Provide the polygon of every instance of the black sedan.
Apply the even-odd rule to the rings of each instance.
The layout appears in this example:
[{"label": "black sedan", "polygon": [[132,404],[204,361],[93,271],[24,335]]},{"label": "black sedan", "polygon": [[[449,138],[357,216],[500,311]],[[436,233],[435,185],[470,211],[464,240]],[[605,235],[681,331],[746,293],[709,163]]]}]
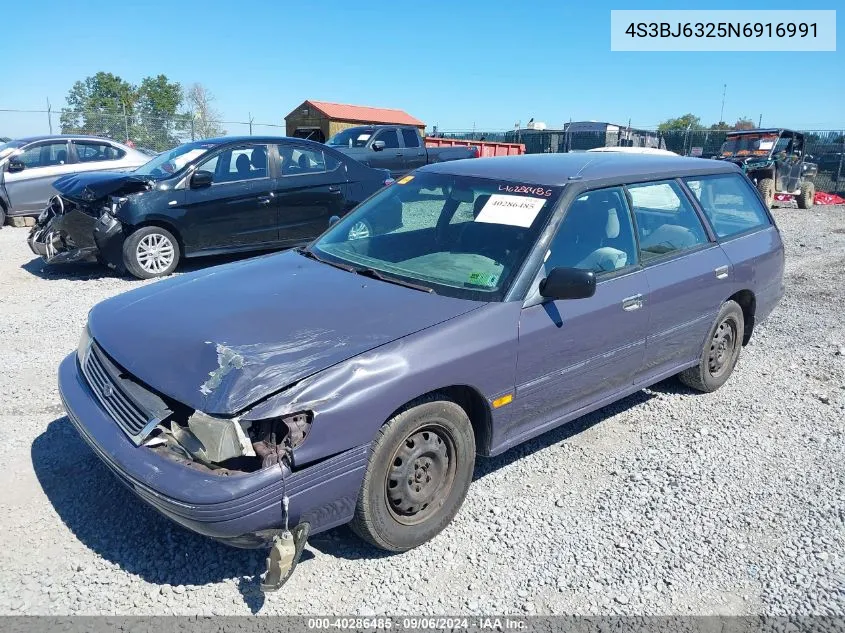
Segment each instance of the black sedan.
[{"label": "black sedan", "polygon": [[[133,172],[84,174],[60,178],[53,184],[60,194],[52,199],[28,237],[31,249],[49,264],[96,259],[121,272],[126,271],[141,279],[171,274],[181,258],[230,252],[284,248],[306,244],[325,230],[333,216],[343,216],[365,198],[391,182],[389,171],[371,168],[321,144],[291,137],[221,137],[188,143],[160,154]],[[368,237],[372,228],[362,223],[349,229],[357,237]]]}]

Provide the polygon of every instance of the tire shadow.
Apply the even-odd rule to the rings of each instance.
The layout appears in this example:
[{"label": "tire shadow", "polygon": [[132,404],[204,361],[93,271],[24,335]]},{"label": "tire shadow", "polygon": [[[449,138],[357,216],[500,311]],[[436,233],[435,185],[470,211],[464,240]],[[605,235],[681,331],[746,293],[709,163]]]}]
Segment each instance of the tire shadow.
[{"label": "tire shadow", "polygon": [[[21,265],[21,268],[34,276],[47,280],[55,279],[88,280],[107,278],[123,279],[130,282],[136,282],[141,281],[126,273],[120,273],[100,263],[91,261],[57,264],[52,265],[46,263],[39,257],[35,257],[31,260]],[[184,259],[179,264],[172,275],[196,271],[260,256],[272,255],[280,250],[266,250],[241,253],[225,254]]]},{"label": "tire shadow", "polygon": [[[588,429],[621,412],[644,403],[654,398],[654,394],[641,390],[621,400],[548,431],[493,458],[480,457],[476,459],[473,482],[478,480],[534,453],[560,443]],[[359,539],[348,526],[341,526],[332,530],[314,536],[308,540],[309,545],[325,554],[351,560],[381,558],[402,554],[396,554],[379,549]]]}]

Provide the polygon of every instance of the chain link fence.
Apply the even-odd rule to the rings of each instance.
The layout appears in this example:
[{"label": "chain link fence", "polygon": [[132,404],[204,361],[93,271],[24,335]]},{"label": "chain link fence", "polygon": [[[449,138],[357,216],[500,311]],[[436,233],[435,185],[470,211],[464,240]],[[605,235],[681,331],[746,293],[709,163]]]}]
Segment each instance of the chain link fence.
[{"label": "chain link fence", "polygon": [[258,123],[251,121],[233,121],[206,119],[198,114],[185,113],[169,117],[154,116],[141,112],[132,112],[48,110],[18,110],[0,109],[0,137],[13,137],[9,131],[16,130],[15,137],[49,134],[82,134],[105,137],[141,148],[157,151],[163,151],[185,142],[226,135],[285,135],[285,124]]},{"label": "chain link fence", "polygon": [[[103,136],[149,150],[162,151],[187,141],[226,135],[286,135],[285,125],[250,121],[207,120],[197,113],[163,117],[153,116],[143,112],[20,110],[0,109],[0,137],[12,135],[7,131],[16,130],[15,136],[43,134],[77,133]],[[452,130],[435,134],[440,137],[525,144],[527,153],[554,153],[586,150],[598,147],[619,145],[654,147],[669,150],[682,155],[710,158],[718,155],[727,135],[734,130],[715,130],[693,129],[662,132],[652,129],[637,129],[613,126],[603,130],[498,130],[482,131]],[[818,190],[839,193],[845,192],[845,130],[804,130],[808,159],[819,165],[819,173],[815,181]]]},{"label": "chain link fence", "polygon": [[[451,130],[435,134],[439,137],[495,142],[520,143],[525,144],[527,153],[550,153],[577,152],[605,146],[625,146],[650,147],[668,150],[684,156],[718,157],[728,134],[735,131],[731,129],[700,129],[661,131],[653,129],[628,130],[622,128],[610,131],[533,130],[529,129],[502,131],[471,131]],[[804,134],[805,138],[807,160],[818,164],[819,172],[815,180],[817,190],[833,193],[845,193],[845,130],[797,130]]]}]

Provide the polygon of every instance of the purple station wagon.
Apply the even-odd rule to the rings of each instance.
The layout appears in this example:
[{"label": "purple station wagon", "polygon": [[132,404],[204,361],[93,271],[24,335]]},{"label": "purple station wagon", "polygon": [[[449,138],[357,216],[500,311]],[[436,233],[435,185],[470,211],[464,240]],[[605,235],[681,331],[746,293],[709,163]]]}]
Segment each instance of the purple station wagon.
[{"label": "purple station wagon", "polygon": [[458,512],[471,482],[476,455],[491,456],[675,374],[694,390],[715,391],[728,379],[755,326],[769,314],[782,296],[784,255],[778,228],[752,185],[734,164],[700,159],[657,156],[562,154],[468,160],[426,166],[376,193],[306,248],[255,258],[158,282],[109,299],[93,308],[77,349],[60,365],[59,388],[71,422],[117,477],[154,508],[191,530],[239,547],[272,546],[264,590],[277,589],[291,574],[309,534],[350,522],[357,535],[381,548],[398,552],[420,545],[442,531]]}]

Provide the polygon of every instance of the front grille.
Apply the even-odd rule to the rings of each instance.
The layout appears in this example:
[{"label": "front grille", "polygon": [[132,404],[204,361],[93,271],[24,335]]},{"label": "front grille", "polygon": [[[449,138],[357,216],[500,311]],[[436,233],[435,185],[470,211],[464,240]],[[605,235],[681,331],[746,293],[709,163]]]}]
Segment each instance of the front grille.
[{"label": "front grille", "polygon": [[[140,444],[153,429],[163,418],[147,410],[126,392],[121,383],[126,380],[121,374],[121,370],[110,361],[94,342],[81,367],[86,380],[100,403],[106,411],[132,440],[136,444]],[[141,387],[134,383],[136,389]]]}]

